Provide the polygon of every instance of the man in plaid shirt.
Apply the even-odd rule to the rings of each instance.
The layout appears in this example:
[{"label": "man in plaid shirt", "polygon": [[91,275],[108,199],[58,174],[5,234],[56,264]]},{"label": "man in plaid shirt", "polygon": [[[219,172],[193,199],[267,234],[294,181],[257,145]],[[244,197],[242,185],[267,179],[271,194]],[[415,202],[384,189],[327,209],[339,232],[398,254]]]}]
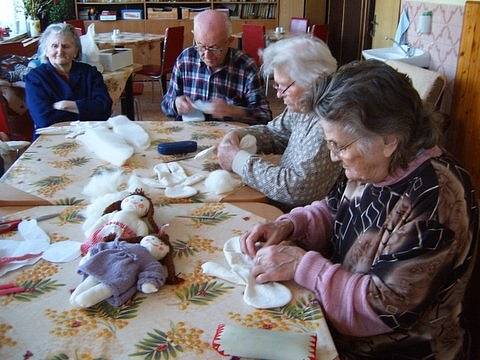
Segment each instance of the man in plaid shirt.
[{"label": "man in plaid shirt", "polygon": [[168,90],[162,101],[161,106],[164,113],[169,116],[175,116],[177,120],[182,120],[182,115],[190,113],[194,110],[192,102],[198,100],[210,102],[208,109],[202,109],[206,115],[206,120],[238,121],[250,124],[267,124],[271,119],[271,112],[263,91],[262,81],[259,76],[258,69],[254,61],[242,51],[229,47],[233,39],[231,35],[231,25],[228,18],[223,13],[213,10],[207,10],[198,14],[194,19],[194,34],[195,46],[185,49],[178,58],[174,67]]}]

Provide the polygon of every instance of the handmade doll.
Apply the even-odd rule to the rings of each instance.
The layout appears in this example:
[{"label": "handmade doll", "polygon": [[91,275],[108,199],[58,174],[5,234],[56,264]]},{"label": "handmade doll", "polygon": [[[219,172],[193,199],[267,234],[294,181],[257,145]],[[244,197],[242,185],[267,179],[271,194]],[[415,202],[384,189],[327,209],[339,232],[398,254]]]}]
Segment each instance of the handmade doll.
[{"label": "handmade doll", "polygon": [[139,244],[128,243],[123,241],[103,242],[96,244],[80,262],[78,272],[86,276],[84,280],[71,295],[70,300],[72,305],[80,307],[89,307],[104,300],[115,306],[120,306],[132,297],[137,290],[147,294],[155,292],[166,283],[167,272],[160,262],[170,251],[169,245],[153,235],[149,235],[142,238]]},{"label": "handmade doll", "polygon": [[123,199],[113,203],[105,209],[102,216],[88,231],[89,235],[86,241],[81,245],[82,254],[85,255],[92,246],[101,242],[109,242],[115,240],[125,241],[129,243],[138,243],[142,238],[148,234],[155,234],[168,246],[170,250],[162,261],[168,271],[167,284],[177,284],[183,281],[182,279],[177,277],[173,260],[173,254],[168,235],[163,230],[158,227],[154,220],[154,207],[152,201],[145,195],[141,189],[138,189]]},{"label": "handmade doll", "polygon": [[154,206],[150,199],[146,196],[141,189],[138,189],[122,200],[113,203],[104,210],[103,214],[87,232],[88,236],[87,240],[82,244],[81,249],[83,256],[87,253],[90,247],[100,242],[106,241],[106,239],[118,239],[125,240],[131,238],[142,237],[152,233],[158,233],[158,228],[153,219]]}]

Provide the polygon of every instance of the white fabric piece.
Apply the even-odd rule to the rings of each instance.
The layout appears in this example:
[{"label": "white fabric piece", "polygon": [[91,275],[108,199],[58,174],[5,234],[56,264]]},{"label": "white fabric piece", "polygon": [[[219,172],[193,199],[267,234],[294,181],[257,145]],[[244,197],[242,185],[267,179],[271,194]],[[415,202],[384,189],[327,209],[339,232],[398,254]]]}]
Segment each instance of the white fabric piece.
[{"label": "white fabric piece", "polygon": [[201,121],[205,121],[205,117],[203,113],[199,110],[195,109],[189,113],[185,114],[182,115],[182,120],[186,122]]},{"label": "white fabric piece", "polygon": [[240,149],[244,150],[251,154],[255,154],[257,151],[257,143],[256,138],[252,135],[248,134],[241,138],[239,145]]},{"label": "white fabric piece", "polygon": [[194,159],[205,159],[210,157],[214,155],[217,148],[217,145],[215,145],[201,151],[194,156]]},{"label": "white fabric piece", "polygon": [[80,242],[67,240],[51,244],[47,250],[43,253],[42,258],[47,261],[56,263],[69,262],[74,260],[80,256],[81,254],[80,248],[81,244]]},{"label": "white fabric piece", "polygon": [[0,241],[0,257],[15,257],[30,254],[39,254],[39,256],[30,259],[12,262],[0,267],[0,276],[1,276],[10,271],[12,271],[27,265],[31,265],[37,262],[41,257],[42,253],[48,249],[50,245],[50,239],[46,233],[38,226],[36,219],[24,220],[18,225],[18,232],[24,240],[22,241],[4,240]]},{"label": "white fabric piece", "polygon": [[120,136],[107,129],[101,128],[94,128],[92,129],[87,129],[84,134],[79,136],[78,139],[89,149],[94,152],[97,157],[114,165],[120,167],[133,155],[134,151],[133,147],[125,142]]},{"label": "white fabric piece", "polygon": [[122,115],[117,115],[119,116],[111,117],[106,121],[112,126],[113,132],[120,136],[129,144],[133,146],[136,152],[143,151],[147,149],[150,145],[150,138],[147,132],[138,124],[133,121],[129,120],[126,116]]},{"label": "white fabric piece", "polygon": [[213,112],[213,108],[214,108],[213,104],[210,102],[198,100],[197,100],[193,102],[193,107],[201,112],[209,114]]},{"label": "white fabric piece", "polygon": [[159,183],[161,187],[165,188],[174,186],[179,184],[186,180],[187,176],[183,168],[176,162],[172,162],[168,163],[163,163],[155,165],[153,169],[157,174]]},{"label": "white fabric piece", "polygon": [[102,195],[117,192],[119,186],[123,180],[123,176],[121,171],[111,172],[105,173],[98,175],[92,177],[87,185],[83,189],[81,193],[93,199],[95,199]]},{"label": "white fabric piece", "polygon": [[317,338],[315,334],[277,331],[250,328],[233,325],[226,325],[220,324],[217,333],[219,336],[213,339],[214,348],[223,355],[257,359],[274,360],[293,360],[316,359],[316,342]]},{"label": "white fabric piece", "polygon": [[410,25],[410,23],[408,15],[407,8],[405,7],[402,12],[400,16],[399,23],[398,23],[394,39],[398,44],[402,45],[407,43],[407,31]]},{"label": "white fabric piece", "polygon": [[187,177],[180,185],[185,186],[189,186],[197,183],[205,179],[206,177],[206,175],[202,173],[197,173]]},{"label": "white fabric piece", "polygon": [[233,190],[237,187],[241,185],[241,181],[233,177],[232,173],[225,170],[215,170],[209,174],[205,181],[205,186],[207,191],[218,195],[229,192]]},{"label": "white fabric piece", "polygon": [[187,198],[196,195],[198,192],[198,190],[190,186],[176,185],[178,186],[168,187],[165,190],[165,196],[169,198]]},{"label": "white fabric piece", "polygon": [[253,259],[241,252],[240,243],[240,237],[233,237],[226,242],[223,250],[226,262],[230,269],[222,265],[212,262],[208,262],[202,265],[202,269],[205,274],[223,279],[230,282],[246,286],[243,297],[244,302],[256,308],[271,308],[285,305],[291,301],[292,297],[291,291],[285,286],[276,282],[272,282],[264,284],[257,284],[250,272],[254,264]]}]

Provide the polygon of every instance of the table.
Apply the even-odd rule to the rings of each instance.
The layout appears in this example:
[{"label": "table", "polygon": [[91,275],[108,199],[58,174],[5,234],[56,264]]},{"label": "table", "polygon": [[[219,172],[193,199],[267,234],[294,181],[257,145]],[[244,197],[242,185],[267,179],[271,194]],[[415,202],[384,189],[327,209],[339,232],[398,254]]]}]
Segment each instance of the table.
[{"label": "table", "polygon": [[[142,65],[138,64],[132,64],[132,65],[110,72],[104,72],[102,75],[113,103],[121,99],[121,112],[131,120],[135,120],[133,87],[133,82],[132,77],[134,73],[142,69]],[[124,97],[121,98],[122,93],[124,93]]]},{"label": "table", "polygon": [[112,39],[112,32],[107,33],[97,33],[95,37],[95,41],[100,49],[116,47],[122,47],[131,48],[133,53],[133,61],[142,65],[151,64],[161,65],[161,57],[165,35],[163,34],[136,33],[126,32],[121,32],[120,35]]},{"label": "table", "polygon": [[[78,285],[81,279],[76,273],[78,259],[71,263],[55,264],[41,260],[34,265],[6,274],[2,279],[1,283],[14,282],[20,285],[28,283],[33,291],[0,297],[0,359],[12,359],[30,355],[39,359],[152,359],[171,359],[221,359],[210,346],[216,327],[220,323],[281,331],[317,333],[317,359],[328,360],[336,358],[337,354],[320,306],[312,293],[291,282],[285,283],[292,291],[294,299],[284,307],[262,310],[253,308],[245,304],[242,299],[243,288],[203,274],[199,266],[206,261],[223,262],[222,246],[226,240],[241,233],[263,219],[254,214],[225,203],[204,204],[176,204],[172,206],[156,207],[155,220],[159,223],[169,223],[168,233],[173,246],[176,269],[185,280],[184,284],[163,286],[157,294],[138,294],[128,303],[119,308],[113,308],[104,302],[87,309],[73,309],[69,302],[70,291]],[[59,217],[41,222],[41,226],[55,243],[65,239],[82,240],[81,225],[83,219],[79,212],[80,206],[49,206],[32,208],[21,214],[32,216],[60,212]],[[213,210],[218,213],[217,221],[209,224],[179,216],[200,215]],[[20,240],[15,232],[0,237]]]},{"label": "table", "polygon": [[[0,206],[15,205],[32,205],[63,204],[86,203],[82,191],[92,176],[101,173],[106,173],[118,170],[115,166],[96,158],[94,154],[84,147],[80,141],[75,139],[66,139],[64,135],[41,135],[12,166],[0,180]],[[153,166],[159,163],[177,160],[179,156],[168,156],[160,155],[157,151],[157,143],[184,140],[196,140],[200,150],[212,145],[217,144],[227,131],[246,125],[238,123],[216,122],[185,122],[169,121],[165,122],[149,121],[138,122],[150,135],[153,144],[145,151],[135,154],[120,168],[126,175],[131,175],[134,171],[143,176],[154,176]],[[261,193],[252,189],[245,187],[228,196],[219,196],[206,192],[203,182],[196,186],[200,193],[189,199],[170,199],[163,196],[163,190],[159,190],[152,200],[157,204],[168,204],[174,202],[208,202],[221,200],[226,202],[237,201],[265,201],[265,196]],[[180,162],[187,172],[211,171],[219,168],[218,161],[211,159],[200,160],[188,159]],[[12,187],[16,194],[12,195]]]}]

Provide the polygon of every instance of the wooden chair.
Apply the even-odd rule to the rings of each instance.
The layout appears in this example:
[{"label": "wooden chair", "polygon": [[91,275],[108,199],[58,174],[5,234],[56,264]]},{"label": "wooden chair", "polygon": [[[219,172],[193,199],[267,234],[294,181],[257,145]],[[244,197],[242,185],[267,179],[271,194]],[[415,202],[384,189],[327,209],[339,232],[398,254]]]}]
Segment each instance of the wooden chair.
[{"label": "wooden chair", "polygon": [[314,24],[311,29],[311,33],[313,36],[318,38],[322,40],[326,43],[328,42],[328,25],[326,24],[321,25],[319,24]]},{"label": "wooden chair", "polygon": [[164,49],[161,58],[161,65],[149,64],[144,66],[137,74],[139,74],[150,78],[152,83],[152,100],[153,102],[154,81],[159,81],[160,83],[163,94],[167,91],[167,75],[172,72],[176,59],[183,50],[184,26],[178,26],[176,27],[168,27],[165,32]]},{"label": "wooden chair", "polygon": [[304,18],[294,17],[292,17],[290,21],[290,33],[306,33],[308,28],[308,19]]},{"label": "wooden chair", "polygon": [[244,52],[254,59],[258,66],[262,65],[261,64],[261,60],[258,51],[265,48],[265,26],[260,25],[244,24],[242,27],[242,47]]},{"label": "wooden chair", "polygon": [[31,57],[37,51],[38,45],[38,38],[33,39],[27,39],[22,41],[7,43],[0,44],[0,56],[13,54],[15,55]]}]

